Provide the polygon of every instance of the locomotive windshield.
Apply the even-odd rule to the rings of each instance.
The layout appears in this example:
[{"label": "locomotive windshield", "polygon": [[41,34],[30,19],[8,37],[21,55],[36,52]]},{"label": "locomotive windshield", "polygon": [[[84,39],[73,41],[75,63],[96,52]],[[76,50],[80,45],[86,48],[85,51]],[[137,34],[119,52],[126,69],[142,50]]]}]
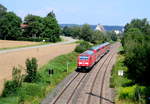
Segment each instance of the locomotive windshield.
[{"label": "locomotive windshield", "polygon": [[80,60],[88,60],[88,56],[80,56]]}]

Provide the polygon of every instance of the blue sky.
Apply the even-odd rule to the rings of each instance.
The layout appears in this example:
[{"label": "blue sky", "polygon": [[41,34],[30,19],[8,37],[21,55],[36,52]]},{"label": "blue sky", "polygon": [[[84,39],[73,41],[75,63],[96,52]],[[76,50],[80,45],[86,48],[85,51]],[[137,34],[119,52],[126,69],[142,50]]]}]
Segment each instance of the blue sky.
[{"label": "blue sky", "polygon": [[59,23],[74,24],[82,24],[86,23],[91,24],[97,24],[99,23],[105,25],[125,25],[126,23],[131,21],[131,19],[136,18],[146,18],[150,21],[150,0],[0,0],[0,4],[1,4],[8,8],[8,11],[12,11],[16,13],[19,16],[23,18],[28,14],[32,14],[42,16],[46,16],[46,15],[49,11],[53,10]]}]

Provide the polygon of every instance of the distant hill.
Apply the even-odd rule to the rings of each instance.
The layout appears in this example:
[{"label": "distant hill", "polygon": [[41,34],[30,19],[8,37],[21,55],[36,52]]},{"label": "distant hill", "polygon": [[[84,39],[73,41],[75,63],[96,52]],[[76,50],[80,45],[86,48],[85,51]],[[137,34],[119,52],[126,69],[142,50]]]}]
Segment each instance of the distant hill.
[{"label": "distant hill", "polygon": [[[122,26],[112,26],[104,25],[104,29],[107,31],[117,30],[122,31],[124,27]],[[60,25],[62,28],[66,26],[70,27],[75,26],[81,26],[83,25],[73,24],[60,24]],[[91,28],[94,29],[95,29],[97,25],[91,25]]]}]

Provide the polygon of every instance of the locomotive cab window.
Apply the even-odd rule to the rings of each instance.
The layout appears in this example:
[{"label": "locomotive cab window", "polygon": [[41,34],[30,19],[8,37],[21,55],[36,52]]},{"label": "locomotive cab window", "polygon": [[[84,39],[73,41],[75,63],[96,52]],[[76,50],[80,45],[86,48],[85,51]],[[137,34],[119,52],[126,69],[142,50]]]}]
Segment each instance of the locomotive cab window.
[{"label": "locomotive cab window", "polygon": [[88,60],[88,56],[80,56],[80,60]]}]

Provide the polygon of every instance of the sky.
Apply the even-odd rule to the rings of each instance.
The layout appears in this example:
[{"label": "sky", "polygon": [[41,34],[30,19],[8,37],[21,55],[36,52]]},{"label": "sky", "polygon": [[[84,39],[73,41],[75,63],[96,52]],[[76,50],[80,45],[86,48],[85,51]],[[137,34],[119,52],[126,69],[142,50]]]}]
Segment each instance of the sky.
[{"label": "sky", "polygon": [[47,15],[50,11],[54,11],[55,14],[59,24],[84,24],[86,23],[96,25],[96,24],[109,25],[124,25],[132,20],[132,19],[137,18],[141,19],[146,18],[150,21],[150,0],[0,0],[0,4],[4,5],[8,10],[9,11],[11,11],[15,13],[23,19],[23,18],[29,14],[37,15],[43,17]]}]

